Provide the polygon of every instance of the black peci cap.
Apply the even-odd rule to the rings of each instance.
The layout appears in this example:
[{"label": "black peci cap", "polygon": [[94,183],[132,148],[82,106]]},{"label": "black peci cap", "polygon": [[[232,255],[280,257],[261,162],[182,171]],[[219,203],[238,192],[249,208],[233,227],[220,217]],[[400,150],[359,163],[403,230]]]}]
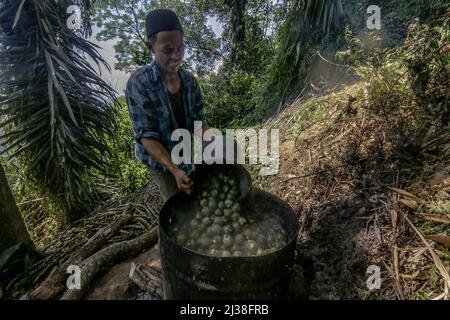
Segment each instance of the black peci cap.
[{"label": "black peci cap", "polygon": [[147,38],[149,38],[161,31],[168,31],[177,30],[183,33],[183,30],[179,19],[177,15],[173,11],[166,9],[157,9],[148,13],[146,19],[146,28]]}]

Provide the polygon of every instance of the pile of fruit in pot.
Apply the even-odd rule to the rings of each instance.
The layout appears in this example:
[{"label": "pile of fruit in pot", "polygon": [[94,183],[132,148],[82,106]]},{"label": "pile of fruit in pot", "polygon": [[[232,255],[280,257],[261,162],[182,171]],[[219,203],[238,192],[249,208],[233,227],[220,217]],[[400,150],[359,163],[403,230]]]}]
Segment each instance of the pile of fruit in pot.
[{"label": "pile of fruit in pot", "polygon": [[237,200],[240,191],[238,180],[229,173],[217,172],[208,176],[196,192],[194,208],[198,208],[192,213],[187,215],[186,220],[172,229],[170,234],[179,245],[202,254],[219,257],[236,257],[265,255],[283,248],[286,244],[286,235],[280,226],[257,219],[247,212],[242,212],[240,205]]}]

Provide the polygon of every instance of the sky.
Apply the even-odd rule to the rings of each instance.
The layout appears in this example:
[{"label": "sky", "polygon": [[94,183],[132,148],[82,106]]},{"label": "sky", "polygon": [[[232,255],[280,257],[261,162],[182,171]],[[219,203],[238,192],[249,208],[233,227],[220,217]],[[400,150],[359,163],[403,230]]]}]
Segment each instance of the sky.
[{"label": "sky", "polygon": [[[101,74],[101,78],[107,82],[111,87],[117,91],[119,95],[124,95],[124,91],[128,80],[130,75],[123,71],[115,70],[113,66],[118,61],[115,57],[115,51],[113,47],[118,40],[98,41],[94,38],[100,29],[94,25],[92,29],[93,33],[89,40],[94,43],[101,47],[101,49],[98,49],[99,53],[107,62],[111,67],[111,74],[104,68],[100,68]],[[220,23],[213,17],[208,18],[208,23],[216,34],[218,36],[222,35],[223,29]],[[96,70],[100,70],[97,67]]]}]

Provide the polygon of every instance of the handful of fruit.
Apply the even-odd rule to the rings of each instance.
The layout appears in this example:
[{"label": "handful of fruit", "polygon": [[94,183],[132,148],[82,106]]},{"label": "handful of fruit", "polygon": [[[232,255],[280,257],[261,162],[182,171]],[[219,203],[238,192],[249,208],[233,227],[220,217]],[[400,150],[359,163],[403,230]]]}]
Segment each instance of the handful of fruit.
[{"label": "handful of fruit", "polygon": [[241,206],[237,200],[240,193],[239,181],[228,171],[213,171],[201,184],[195,194],[194,205],[195,211],[188,213],[183,225],[178,224],[169,230],[169,234],[179,245],[200,253],[218,257],[227,257],[258,256],[279,250],[286,245],[286,237],[280,225],[261,221],[250,213],[241,211]]}]

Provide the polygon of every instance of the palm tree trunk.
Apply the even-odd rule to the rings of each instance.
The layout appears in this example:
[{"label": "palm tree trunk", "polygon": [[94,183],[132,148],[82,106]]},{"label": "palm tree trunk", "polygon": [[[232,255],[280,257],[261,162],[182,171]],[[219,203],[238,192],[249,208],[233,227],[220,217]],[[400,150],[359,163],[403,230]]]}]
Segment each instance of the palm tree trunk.
[{"label": "palm tree trunk", "polygon": [[5,173],[0,162],[0,252],[18,243],[23,243],[33,245],[21,215],[19,211],[7,181]]}]

